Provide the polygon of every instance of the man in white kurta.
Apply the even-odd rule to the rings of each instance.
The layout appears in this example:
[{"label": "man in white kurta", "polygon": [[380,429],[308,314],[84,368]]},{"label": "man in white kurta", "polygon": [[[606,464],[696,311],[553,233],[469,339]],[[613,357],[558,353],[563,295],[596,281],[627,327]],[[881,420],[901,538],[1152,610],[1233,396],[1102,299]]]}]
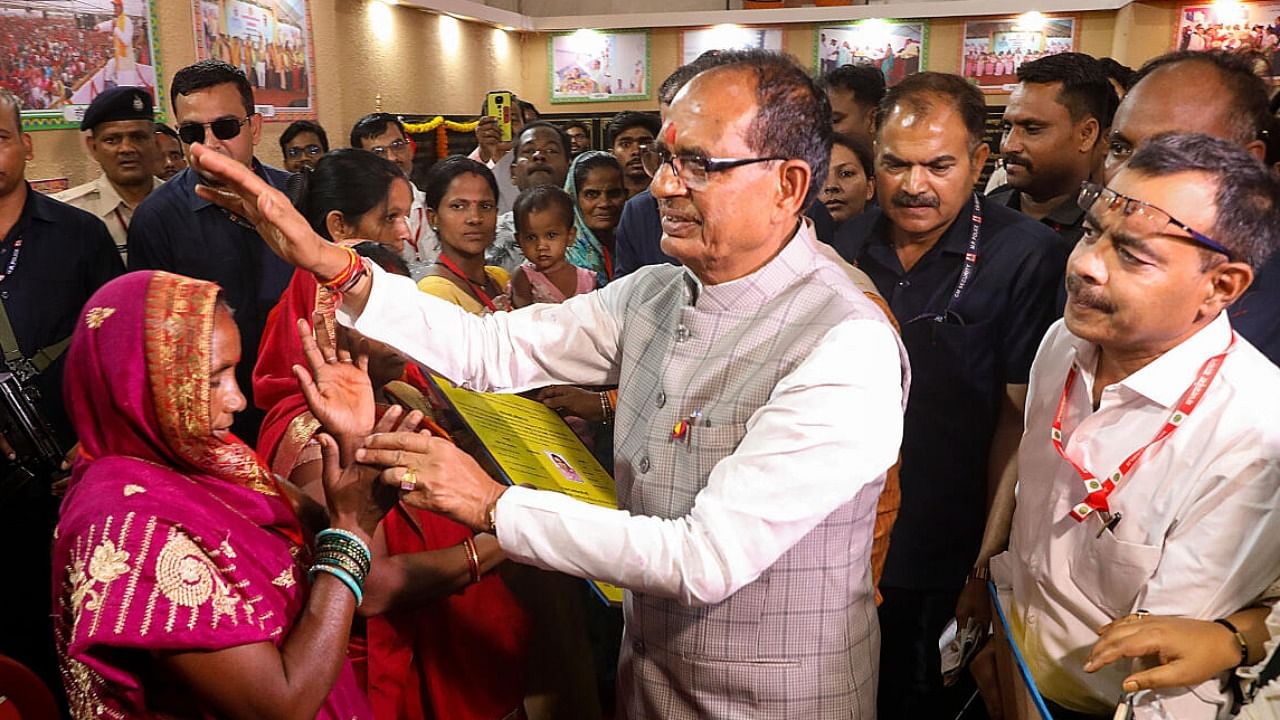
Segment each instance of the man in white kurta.
[{"label": "man in white kurta", "polygon": [[[729,63],[695,78],[672,105],[664,133],[647,164],[663,218],[665,247],[685,265],[654,267],[569,302],[477,317],[415,291],[410,281],[373,270],[373,281],[358,276],[345,295],[341,320],[395,345],[453,380],[479,388],[515,390],[546,384],[619,384],[614,456],[620,510],[589,506],[562,495],[499,486],[458,449],[442,440],[402,433],[373,436],[356,457],[385,466],[413,503],[447,513],[477,530],[493,530],[510,558],[625,586],[627,626],[619,672],[619,701],[629,718],[873,718],[879,640],[869,558],[876,503],[885,472],[897,457],[907,379],[903,350],[887,319],[850,279],[848,268],[825,252],[800,216],[829,160],[829,107],[805,70],[783,55],[748,50]],[[349,261],[315,237],[279,194],[211,152],[196,147],[193,157],[251,199],[272,217],[271,241],[283,256],[325,279],[339,276]],[[386,443],[405,443],[417,449],[391,451]]]}]

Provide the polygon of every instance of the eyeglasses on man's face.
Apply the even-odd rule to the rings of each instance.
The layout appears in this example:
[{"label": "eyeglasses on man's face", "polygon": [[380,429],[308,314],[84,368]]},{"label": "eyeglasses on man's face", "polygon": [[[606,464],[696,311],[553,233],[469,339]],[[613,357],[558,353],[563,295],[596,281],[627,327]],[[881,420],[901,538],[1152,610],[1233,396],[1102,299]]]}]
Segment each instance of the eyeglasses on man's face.
[{"label": "eyeglasses on man's face", "polygon": [[318,145],[314,144],[310,144],[305,146],[296,146],[288,147],[285,151],[286,158],[291,159],[298,159],[304,156],[311,158],[316,158],[323,154],[323,149]]},{"label": "eyeglasses on man's face", "polygon": [[178,134],[183,143],[190,145],[196,143],[203,143],[206,138],[206,127],[210,130],[217,139],[224,141],[231,140],[239,135],[252,116],[252,114],[242,119],[232,117],[222,118],[206,123],[186,122],[179,125]]},{"label": "eyeglasses on man's face", "polygon": [[746,165],[787,159],[780,157],[739,158],[709,158],[693,153],[673,155],[666,147],[655,144],[643,145],[639,154],[645,171],[652,177],[656,177],[664,165],[670,165],[674,173],[689,190],[703,190],[707,185],[711,174],[725,171]]},{"label": "eyeglasses on man's face", "polygon": [[1186,238],[1205,248],[1224,255],[1232,260],[1234,254],[1223,245],[1175,218],[1166,211],[1149,203],[1127,196],[1096,183],[1085,181],[1081,185],[1076,204],[1105,229],[1113,223],[1124,223],[1134,232],[1144,236],[1165,234],[1170,225],[1190,234]]},{"label": "eyeglasses on man's face", "polygon": [[380,157],[387,157],[389,153],[399,155],[407,151],[410,146],[410,142],[402,138],[393,141],[387,145],[381,145],[368,148],[369,151]]}]

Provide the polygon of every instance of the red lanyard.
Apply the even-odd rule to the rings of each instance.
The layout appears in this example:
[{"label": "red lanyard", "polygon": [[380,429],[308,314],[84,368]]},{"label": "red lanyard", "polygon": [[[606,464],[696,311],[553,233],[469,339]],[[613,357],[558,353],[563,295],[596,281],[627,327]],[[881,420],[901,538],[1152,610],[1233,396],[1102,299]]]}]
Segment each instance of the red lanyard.
[{"label": "red lanyard", "polygon": [[1233,330],[1231,340],[1223,352],[1206,360],[1200,369],[1196,380],[1187,388],[1169,418],[1151,441],[1128,456],[1110,476],[1100,481],[1089,471],[1067,456],[1063,444],[1062,423],[1070,393],[1078,374],[1078,368],[1073,364],[1067,376],[1060,401],[1051,427],[1051,442],[1061,457],[1072,465],[1082,480],[1088,495],[1070,511],[1070,516],[1078,522],[1082,522],[1094,511],[1109,513],[1108,497],[1118,484],[1127,478],[1147,449],[1170,436],[1197,406],[1219,371],[1227,355],[1233,348],[1236,337]]},{"label": "red lanyard", "polygon": [[118,206],[112,211],[122,228],[127,235],[129,229],[129,225],[125,219]]},{"label": "red lanyard", "polygon": [[604,270],[607,278],[611,281],[614,279],[614,269],[609,250],[603,243],[599,243],[603,257],[604,265]]},{"label": "red lanyard", "polygon": [[485,292],[483,288],[472,281],[467,277],[455,263],[442,253],[438,258],[438,262],[445,266],[448,270],[467,283],[473,293],[480,302],[492,312],[497,312],[498,309],[489,295]]},{"label": "red lanyard", "polygon": [[417,208],[418,225],[413,238],[409,240],[410,243],[416,253],[419,249],[419,243],[421,236],[423,225],[425,224],[424,211],[421,207]]}]

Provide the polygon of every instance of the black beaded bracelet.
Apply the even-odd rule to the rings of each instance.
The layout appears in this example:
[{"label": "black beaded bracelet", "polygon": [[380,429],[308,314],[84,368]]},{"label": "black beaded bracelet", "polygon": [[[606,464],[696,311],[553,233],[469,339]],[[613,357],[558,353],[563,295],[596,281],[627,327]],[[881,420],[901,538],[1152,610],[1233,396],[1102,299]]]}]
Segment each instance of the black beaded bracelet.
[{"label": "black beaded bracelet", "polygon": [[1246,639],[1240,631],[1229,620],[1220,618],[1213,621],[1213,622],[1222,626],[1229,630],[1233,635],[1240,647],[1240,661],[1237,667],[1242,667],[1248,664],[1248,644]]}]

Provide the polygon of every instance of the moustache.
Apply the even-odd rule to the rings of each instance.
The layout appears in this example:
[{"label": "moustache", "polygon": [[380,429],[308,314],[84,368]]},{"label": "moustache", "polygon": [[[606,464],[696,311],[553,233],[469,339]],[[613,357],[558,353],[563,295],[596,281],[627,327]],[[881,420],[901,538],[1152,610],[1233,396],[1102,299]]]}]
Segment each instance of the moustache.
[{"label": "moustache", "polygon": [[899,191],[892,196],[891,201],[895,206],[907,208],[935,208],[939,207],[939,197],[927,193],[915,194],[908,193],[904,191]]},{"label": "moustache", "polygon": [[1029,171],[1033,169],[1033,163],[1027,158],[1015,155],[1013,156],[1005,156],[1004,163],[1006,166],[1015,165],[1026,169]]},{"label": "moustache", "polygon": [[1071,301],[1105,313],[1111,313],[1115,311],[1115,306],[1102,297],[1101,291],[1086,283],[1080,276],[1073,274],[1068,274],[1066,278],[1066,285],[1067,293]]}]

